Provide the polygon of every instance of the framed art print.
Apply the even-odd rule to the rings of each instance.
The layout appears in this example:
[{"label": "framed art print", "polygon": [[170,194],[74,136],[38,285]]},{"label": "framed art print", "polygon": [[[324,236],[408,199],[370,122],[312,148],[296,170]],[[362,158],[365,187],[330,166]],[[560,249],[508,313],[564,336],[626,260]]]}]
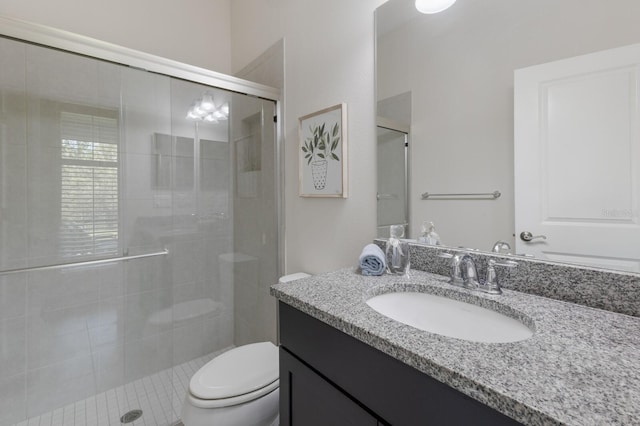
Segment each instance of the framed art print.
[{"label": "framed art print", "polygon": [[342,103],[299,118],[299,196],[304,197],[324,197],[347,198],[347,157],[346,104]]}]

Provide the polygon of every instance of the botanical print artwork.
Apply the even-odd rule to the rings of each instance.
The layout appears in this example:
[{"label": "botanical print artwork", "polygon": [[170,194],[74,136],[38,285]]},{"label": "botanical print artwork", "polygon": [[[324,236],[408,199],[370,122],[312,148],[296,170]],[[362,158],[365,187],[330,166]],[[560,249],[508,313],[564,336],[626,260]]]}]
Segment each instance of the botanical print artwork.
[{"label": "botanical print artwork", "polygon": [[345,189],[345,142],[346,106],[340,104],[301,118],[300,120],[300,195],[311,197],[346,197]]},{"label": "botanical print artwork", "polygon": [[323,123],[309,128],[311,136],[306,138],[302,147],[305,159],[307,159],[307,165],[311,165],[312,171],[313,185],[316,190],[321,190],[325,188],[326,184],[326,178],[328,167],[328,161],[340,161],[339,157],[336,153],[336,149],[340,141],[340,126],[337,122],[333,125],[330,132],[327,129],[327,123]]}]

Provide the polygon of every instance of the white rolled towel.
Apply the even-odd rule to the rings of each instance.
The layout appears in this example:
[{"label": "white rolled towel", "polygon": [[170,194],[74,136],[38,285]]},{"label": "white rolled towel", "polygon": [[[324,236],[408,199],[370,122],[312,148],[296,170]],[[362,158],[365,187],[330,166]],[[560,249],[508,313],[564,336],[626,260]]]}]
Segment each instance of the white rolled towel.
[{"label": "white rolled towel", "polygon": [[359,258],[359,263],[362,275],[369,276],[376,276],[383,275],[386,269],[386,262],[385,255],[381,248],[372,243],[365,246],[362,251]]}]

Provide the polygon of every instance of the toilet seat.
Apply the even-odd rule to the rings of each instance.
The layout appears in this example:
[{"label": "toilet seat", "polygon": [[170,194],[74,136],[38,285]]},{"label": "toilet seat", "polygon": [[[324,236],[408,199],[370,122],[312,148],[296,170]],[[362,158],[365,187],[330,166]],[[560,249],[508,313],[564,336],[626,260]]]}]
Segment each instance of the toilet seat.
[{"label": "toilet seat", "polygon": [[218,356],[205,365],[195,373],[190,382],[188,397],[193,405],[203,408],[214,408],[235,405],[254,400],[276,389],[279,385],[279,367],[278,348],[270,342],[261,342],[237,347]]},{"label": "toilet seat", "polygon": [[279,388],[279,379],[262,388],[249,393],[233,397],[220,399],[201,399],[193,396],[190,391],[187,395],[187,398],[192,405],[199,408],[222,408],[237,405],[255,400],[276,390]]}]

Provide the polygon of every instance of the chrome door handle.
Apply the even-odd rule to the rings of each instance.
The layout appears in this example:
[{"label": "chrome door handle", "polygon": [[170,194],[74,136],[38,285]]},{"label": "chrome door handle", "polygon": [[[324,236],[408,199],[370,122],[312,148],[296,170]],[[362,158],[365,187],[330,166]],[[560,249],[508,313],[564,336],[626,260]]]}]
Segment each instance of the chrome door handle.
[{"label": "chrome door handle", "polygon": [[535,239],[544,239],[546,240],[548,238],[544,235],[540,235],[534,236],[531,232],[527,231],[523,231],[520,235],[521,240],[526,241],[524,242],[529,242]]}]

